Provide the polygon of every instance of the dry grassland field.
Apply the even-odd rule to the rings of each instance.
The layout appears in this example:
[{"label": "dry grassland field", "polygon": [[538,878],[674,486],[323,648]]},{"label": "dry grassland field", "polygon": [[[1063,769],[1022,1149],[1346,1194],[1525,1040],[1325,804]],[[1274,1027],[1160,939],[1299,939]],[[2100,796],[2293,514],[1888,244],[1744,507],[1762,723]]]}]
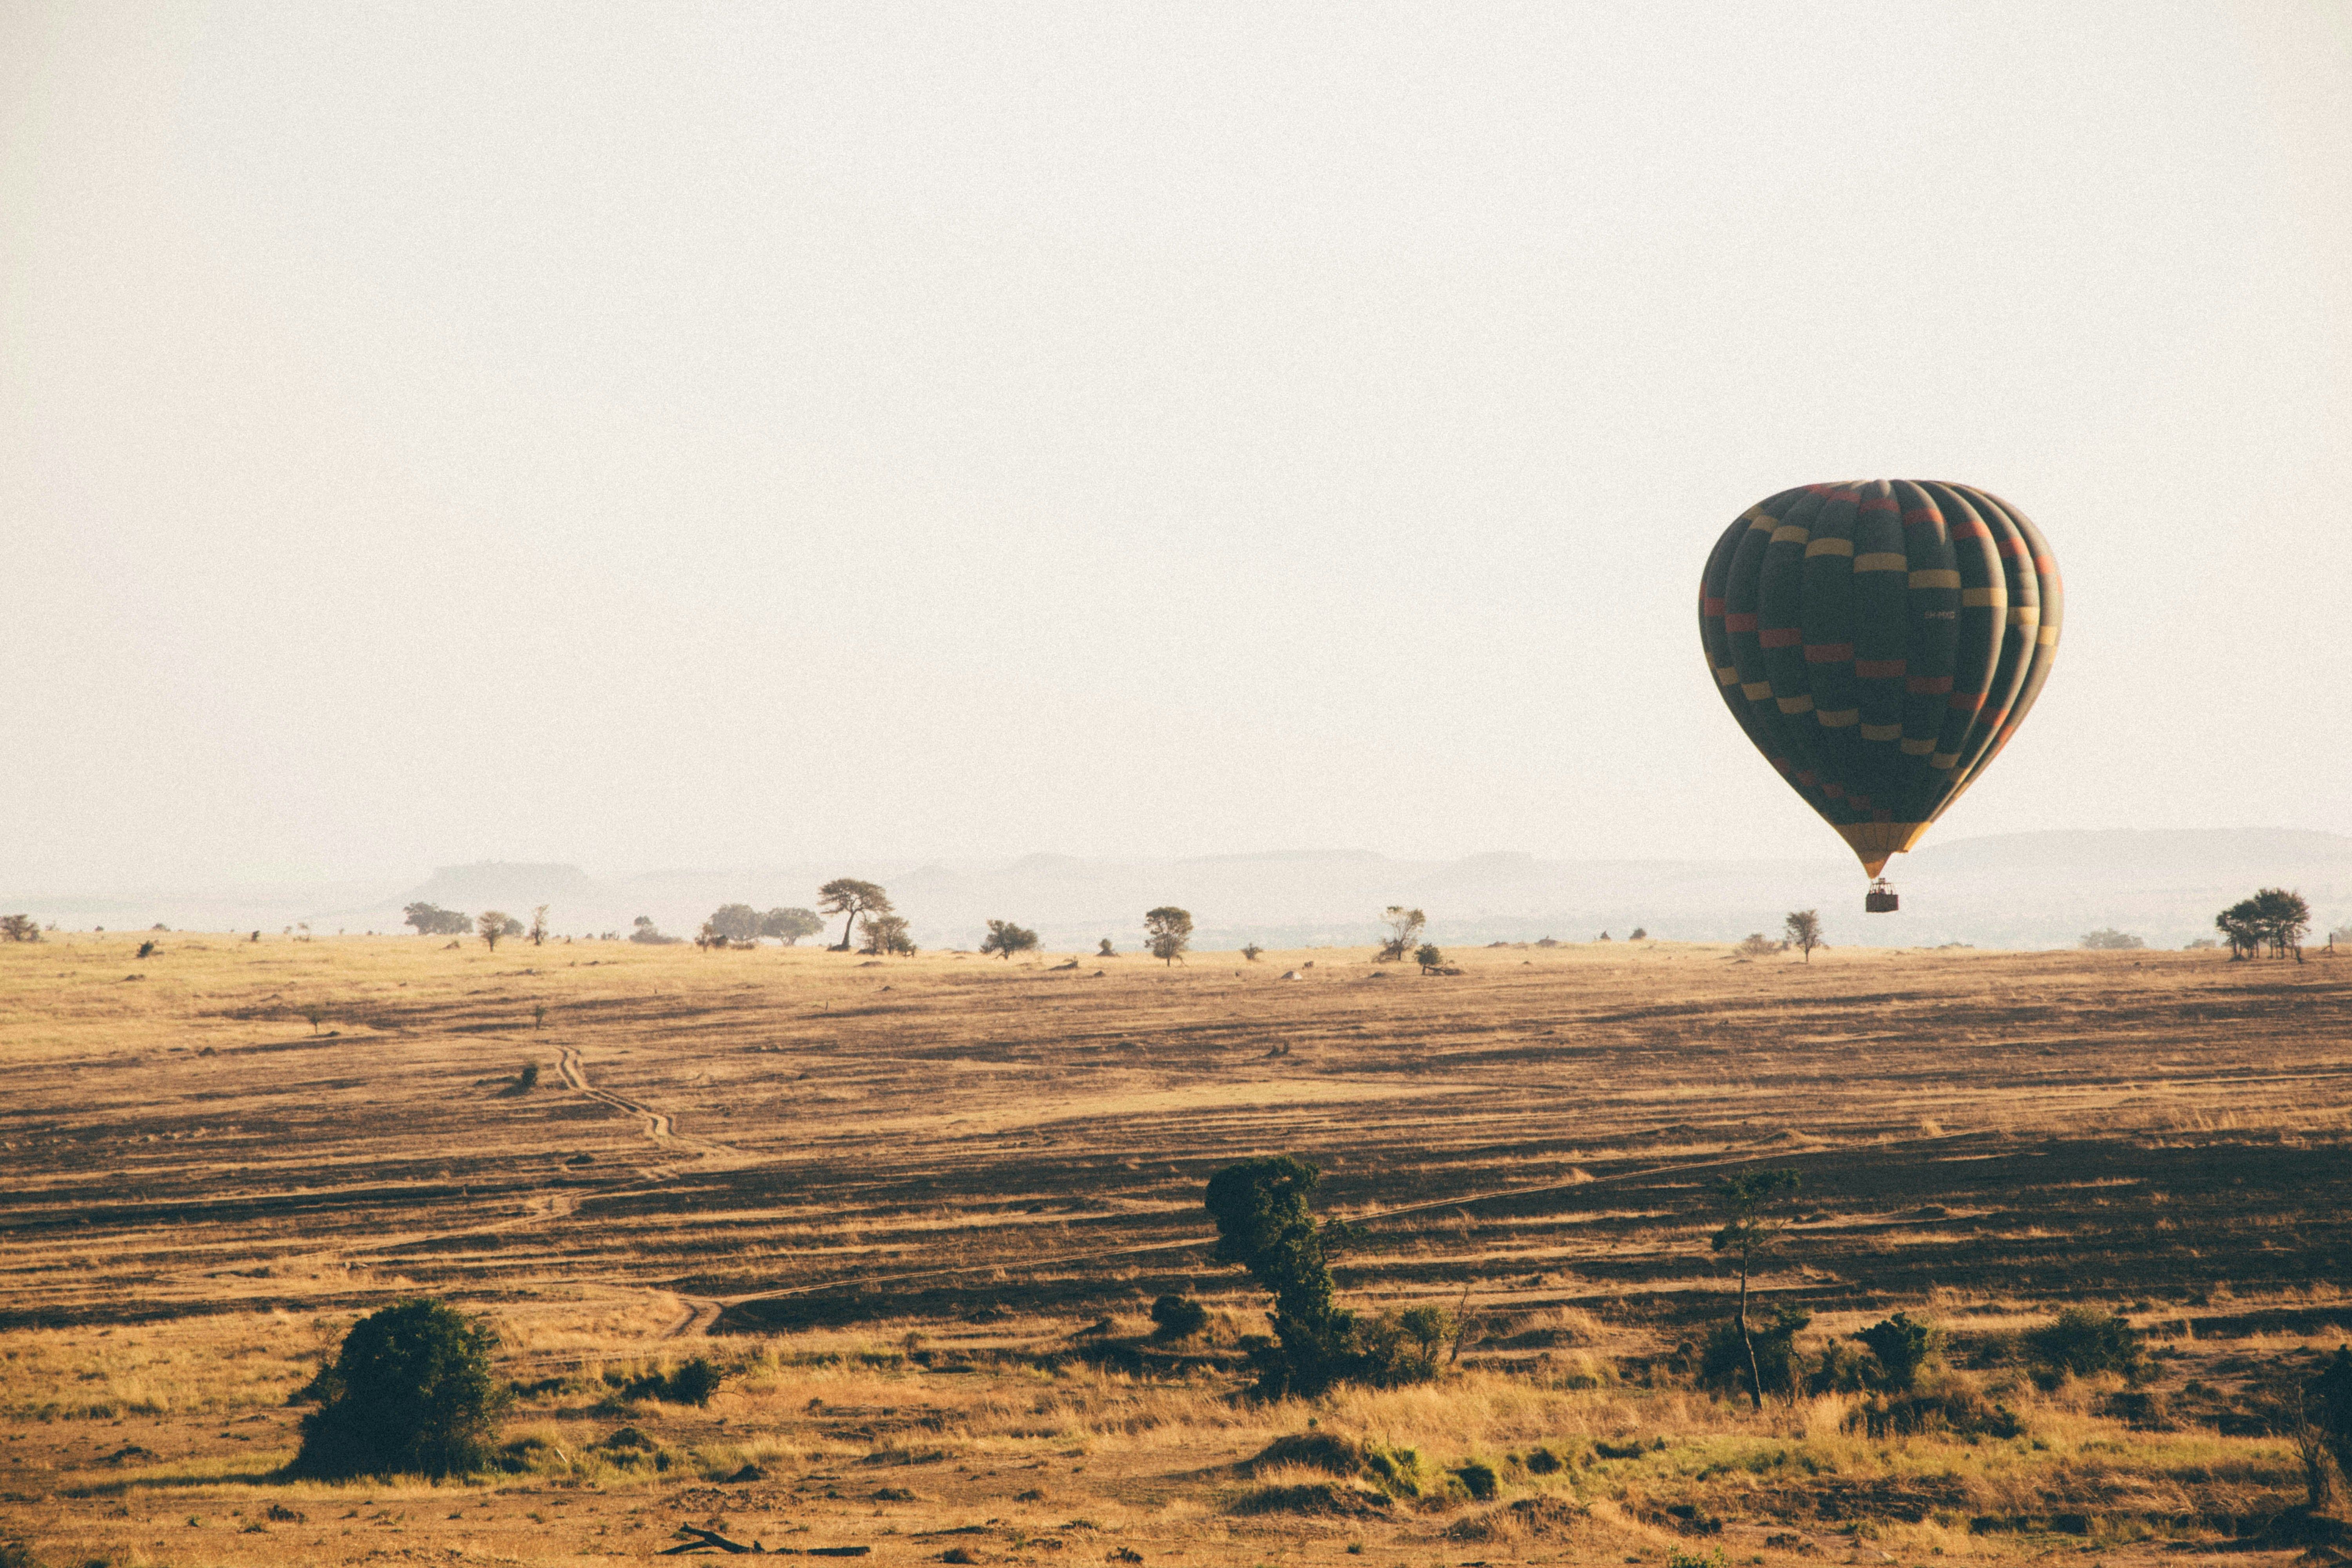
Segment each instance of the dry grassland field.
[{"label": "dry grassland field", "polygon": [[[2219,954],[1833,951],[1740,963],[1722,948],[1657,943],[1480,949],[1444,977],[1339,951],[1013,962],[940,953],[885,963],[823,952],[226,937],[56,934],[0,951],[0,1529],[46,1563],[562,1563],[649,1556],[712,1533],[769,1551],[914,1563],[1230,1564],[1759,1562],[2290,1560],[2309,1548],[2280,1526],[2305,1500],[2294,1391],[2351,1329],[2352,962],[2230,963]],[[1470,1323],[1437,1382],[1254,1403],[1235,1340],[1264,1330],[1264,1295],[1213,1258],[1204,1183],[1236,1159],[1287,1151],[1324,1167],[1319,1211],[1363,1224],[1337,1274],[1352,1308],[1441,1304]],[[488,1316],[515,1390],[501,1468],[465,1480],[288,1481],[304,1384],[357,1317],[415,1293]],[[1735,1276],[1708,1245],[1707,1178],[1768,1165],[1802,1173],[1793,1223],[1759,1284],[1760,1310],[1801,1305],[1810,1356],[1900,1308],[1944,1325],[1946,1352],[1922,1382],[1954,1416],[1906,1428],[1851,1389],[1746,1405],[1698,1386],[1691,1350],[1730,1311]],[[2149,1340],[2145,1376],[2034,1377],[2018,1336],[2074,1303],[2122,1310]],[[632,1381],[700,1353],[728,1373],[707,1406],[633,1396]],[[1150,1300],[1189,1289],[1212,1308],[1207,1335],[1171,1346],[1150,1338]]]}]

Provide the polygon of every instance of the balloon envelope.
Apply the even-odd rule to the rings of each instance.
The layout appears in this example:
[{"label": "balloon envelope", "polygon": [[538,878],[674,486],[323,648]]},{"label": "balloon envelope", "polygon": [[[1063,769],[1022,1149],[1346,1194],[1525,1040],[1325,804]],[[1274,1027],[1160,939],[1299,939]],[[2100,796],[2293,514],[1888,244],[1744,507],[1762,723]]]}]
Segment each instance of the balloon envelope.
[{"label": "balloon envelope", "polygon": [[1779,772],[1844,837],[1874,878],[1890,855],[1907,850],[1998,755],[2039,695],[2053,662],[2063,608],[2060,576],[2046,540],[2020,510],[1973,487],[1933,481],[1880,480],[1803,486],[1772,496],[1742,514],[1717,542],[1702,577],[1700,627],[1710,671],[1735,720]]}]

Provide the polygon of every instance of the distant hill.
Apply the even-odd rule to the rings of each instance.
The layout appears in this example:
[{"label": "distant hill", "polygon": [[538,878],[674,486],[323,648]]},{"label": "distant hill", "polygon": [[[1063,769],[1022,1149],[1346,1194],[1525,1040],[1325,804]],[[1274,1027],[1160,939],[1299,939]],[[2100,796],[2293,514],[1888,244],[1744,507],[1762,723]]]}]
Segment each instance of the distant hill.
[{"label": "distant hill", "polygon": [[1115,859],[1039,853],[1015,858],[942,862],[867,857],[734,869],[675,868],[601,879],[571,864],[489,862],[447,867],[396,896],[279,889],[263,897],[0,900],[0,904],[79,924],[104,908],[103,924],[147,923],[274,928],[305,919],[320,931],[399,930],[401,906],[419,900],[473,913],[493,907],[523,915],[543,902],[558,932],[624,931],[639,914],[685,936],[721,903],[813,906],[822,881],[847,874],[883,882],[925,947],[976,947],[990,917],[1037,927],[1049,951],[1089,951],[1106,935],[1123,952],[1139,946],[1143,910],[1173,902],[1195,913],[1198,947],[1360,945],[1372,942],[1388,904],[1423,907],[1440,946],[1552,938],[1582,942],[1642,927],[1659,938],[1731,941],[1749,931],[1775,932],[1789,910],[1818,909],[1832,944],[2070,946],[2085,931],[2112,925],[2168,948],[2209,933],[2215,911],[2262,885],[2295,887],[2312,901],[2320,929],[2352,922],[2352,837],[2307,829],[2049,831],[1935,842],[1889,868],[1905,900],[1899,914],[1864,916],[1861,869],[1841,851],[1778,860],[1549,860],[1502,850],[1444,860],[1393,859],[1370,851],[1311,849],[1158,859]]},{"label": "distant hill", "polygon": [[540,904],[554,904],[568,900],[578,901],[595,896],[599,887],[580,868],[567,864],[484,861],[466,865],[437,868],[424,883],[397,897],[397,904],[423,901],[451,909],[477,911],[493,908],[525,912]]}]

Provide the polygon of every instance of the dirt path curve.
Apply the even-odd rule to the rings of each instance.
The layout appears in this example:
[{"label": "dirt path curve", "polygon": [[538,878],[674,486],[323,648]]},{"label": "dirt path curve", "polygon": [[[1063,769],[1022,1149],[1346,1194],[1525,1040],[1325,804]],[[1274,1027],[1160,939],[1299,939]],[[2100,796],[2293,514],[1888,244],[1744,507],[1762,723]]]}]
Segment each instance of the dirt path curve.
[{"label": "dirt path curve", "polygon": [[715,1299],[677,1294],[677,1298],[683,1310],[681,1317],[665,1329],[658,1337],[664,1340],[708,1336],[724,1310],[724,1303]]},{"label": "dirt path curve", "polygon": [[644,1119],[644,1133],[657,1142],[679,1142],[708,1152],[734,1153],[733,1150],[708,1140],[685,1138],[677,1133],[672,1115],[625,1096],[593,1087],[587,1079],[582,1053],[574,1047],[560,1047],[559,1074],[566,1087],[601,1103]]}]

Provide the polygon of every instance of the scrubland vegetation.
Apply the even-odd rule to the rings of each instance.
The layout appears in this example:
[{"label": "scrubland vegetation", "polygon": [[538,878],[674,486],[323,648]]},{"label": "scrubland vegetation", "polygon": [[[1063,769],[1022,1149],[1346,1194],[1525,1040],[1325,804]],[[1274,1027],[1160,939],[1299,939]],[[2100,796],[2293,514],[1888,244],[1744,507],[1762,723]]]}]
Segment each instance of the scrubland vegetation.
[{"label": "scrubland vegetation", "polygon": [[[2327,1368],[2352,1323],[2344,1207],[2352,970],[2133,950],[2041,954],[1706,948],[1660,942],[1477,951],[1434,974],[1332,952],[1067,968],[1056,953],[894,958],[773,947],[717,963],[682,946],[174,938],[141,961],[133,939],[54,933],[1,949],[0,1531],[47,1563],[606,1560],[712,1539],[887,1562],[1433,1563],[2156,1558],[2326,1553],[2345,1501]],[[446,1348],[479,1324],[478,1422],[454,1448],[359,1465],[318,1463],[354,1326],[415,1300],[447,1302]]]}]

